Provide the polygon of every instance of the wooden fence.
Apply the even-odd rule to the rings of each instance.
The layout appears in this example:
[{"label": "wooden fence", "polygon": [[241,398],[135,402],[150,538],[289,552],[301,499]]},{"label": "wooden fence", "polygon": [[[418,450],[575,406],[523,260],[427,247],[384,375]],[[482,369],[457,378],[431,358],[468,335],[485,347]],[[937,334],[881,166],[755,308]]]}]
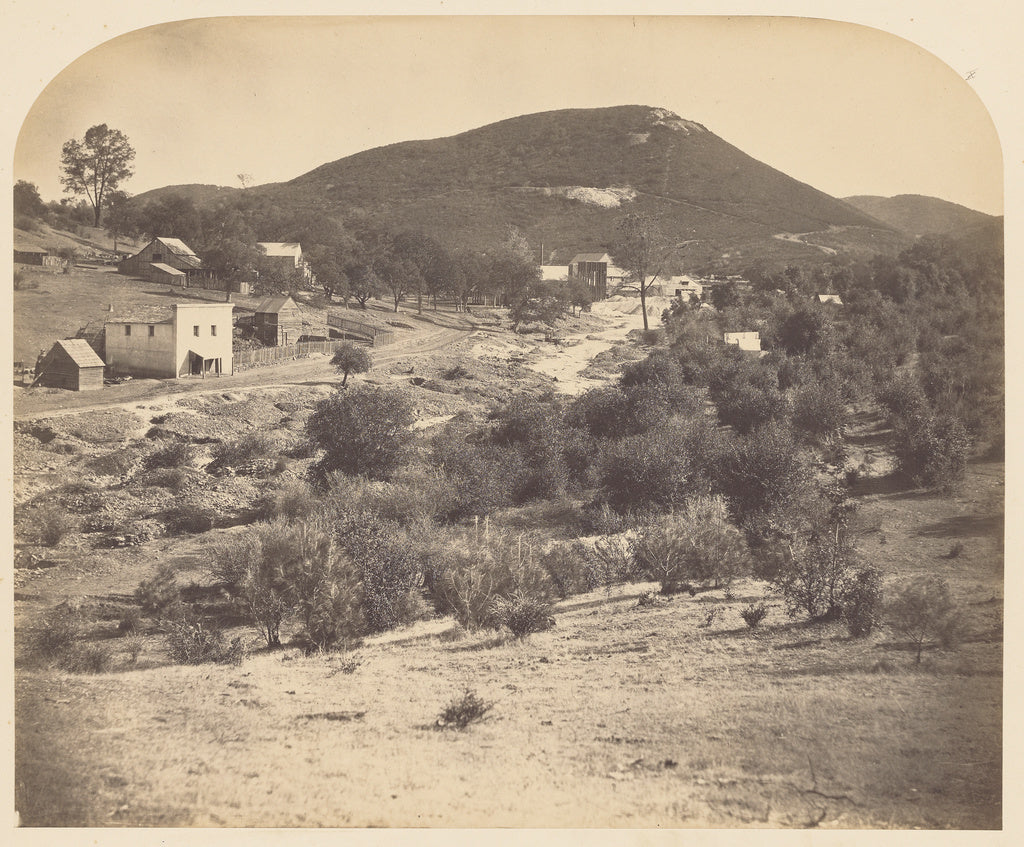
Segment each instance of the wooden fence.
[{"label": "wooden fence", "polygon": [[341,341],[324,341],[322,342],[300,342],[295,344],[261,348],[233,353],[233,364],[236,369],[256,364],[265,364],[292,359],[301,358],[315,353],[332,354],[345,342]]},{"label": "wooden fence", "polygon": [[385,330],[375,326],[343,317],[336,313],[328,313],[327,320],[328,326],[339,331],[344,335],[371,341],[373,347],[377,347],[393,343],[395,338],[394,331]]}]

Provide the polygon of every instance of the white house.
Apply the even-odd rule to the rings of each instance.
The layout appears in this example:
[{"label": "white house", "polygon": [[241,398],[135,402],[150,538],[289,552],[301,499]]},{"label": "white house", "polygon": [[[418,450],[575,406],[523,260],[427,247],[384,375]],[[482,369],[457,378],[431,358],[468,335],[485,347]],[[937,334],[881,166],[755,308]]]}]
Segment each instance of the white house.
[{"label": "white house", "polygon": [[300,270],[307,280],[311,278],[312,272],[303,256],[301,244],[296,242],[257,242],[257,246],[261,249],[262,254],[258,261],[258,266],[262,269],[270,267],[275,267],[285,272]]},{"label": "white house", "polygon": [[761,341],[758,331],[748,331],[744,332],[724,332],[724,341],[728,344],[735,344],[740,350],[750,352],[761,352]]},{"label": "white house", "polygon": [[817,300],[819,304],[830,304],[840,306],[844,305],[840,295],[831,293],[817,294]]},{"label": "white house", "polygon": [[105,323],[105,352],[107,365],[114,373],[142,377],[170,379],[186,376],[229,375],[233,372],[232,345],[232,303],[179,303],[167,306],[138,307],[109,318]]}]

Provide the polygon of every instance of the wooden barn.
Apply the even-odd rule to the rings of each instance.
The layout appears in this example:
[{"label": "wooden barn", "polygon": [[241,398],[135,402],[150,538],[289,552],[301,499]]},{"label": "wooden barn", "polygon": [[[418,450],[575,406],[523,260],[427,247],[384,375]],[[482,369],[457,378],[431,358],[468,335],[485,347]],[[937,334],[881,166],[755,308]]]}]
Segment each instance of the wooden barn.
[{"label": "wooden barn", "polygon": [[64,339],[56,342],[37,366],[35,384],[77,391],[102,389],[105,365],[103,361],[84,339]]},{"label": "wooden barn", "polygon": [[264,344],[270,346],[280,346],[297,343],[304,332],[304,323],[301,311],[290,296],[280,295],[267,298],[257,307],[253,320],[254,335]]},{"label": "wooden barn", "polygon": [[[199,257],[180,239],[163,237],[159,237],[154,239],[136,254],[123,260],[118,266],[118,273],[153,280],[153,265],[169,267],[183,273],[186,277],[203,274],[202,263]],[[167,275],[162,270],[161,275]],[[162,277],[159,281],[165,281]]]}]

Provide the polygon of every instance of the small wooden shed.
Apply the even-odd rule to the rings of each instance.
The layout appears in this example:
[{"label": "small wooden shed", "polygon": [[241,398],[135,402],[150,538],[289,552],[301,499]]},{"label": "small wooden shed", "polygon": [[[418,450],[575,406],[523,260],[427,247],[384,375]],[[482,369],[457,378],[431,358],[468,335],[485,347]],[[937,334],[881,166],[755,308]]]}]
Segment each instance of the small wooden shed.
[{"label": "small wooden shed", "polygon": [[304,323],[300,309],[290,296],[280,295],[267,298],[257,306],[253,321],[254,333],[263,344],[270,346],[281,346],[297,343],[304,332]]},{"label": "small wooden shed", "polygon": [[43,358],[37,369],[35,384],[77,391],[102,389],[105,365],[103,361],[84,339],[64,339],[56,342]]}]

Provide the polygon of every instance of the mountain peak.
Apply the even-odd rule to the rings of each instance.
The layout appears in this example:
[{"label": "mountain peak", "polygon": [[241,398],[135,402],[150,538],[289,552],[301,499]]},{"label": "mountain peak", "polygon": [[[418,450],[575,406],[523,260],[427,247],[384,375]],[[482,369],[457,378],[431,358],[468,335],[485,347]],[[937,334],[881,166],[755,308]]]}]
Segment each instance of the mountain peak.
[{"label": "mountain peak", "polygon": [[648,117],[653,126],[663,126],[688,135],[692,132],[708,133],[707,128],[696,122],[684,119],[669,110],[662,108],[652,108]]}]

